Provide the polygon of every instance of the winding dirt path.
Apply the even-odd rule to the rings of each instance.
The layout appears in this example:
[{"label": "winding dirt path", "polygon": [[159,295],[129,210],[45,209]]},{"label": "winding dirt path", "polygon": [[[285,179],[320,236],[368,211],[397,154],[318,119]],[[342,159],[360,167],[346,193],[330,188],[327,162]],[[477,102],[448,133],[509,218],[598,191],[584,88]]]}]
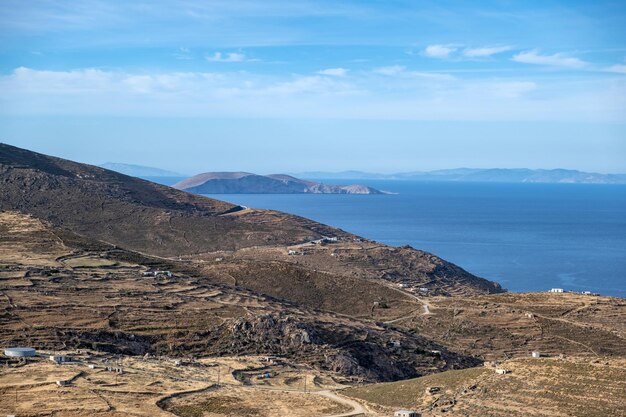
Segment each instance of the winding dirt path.
[{"label": "winding dirt path", "polygon": [[313,394],[320,395],[330,399],[336,402],[352,407],[352,411],[345,413],[332,415],[322,416],[325,417],[352,417],[356,416],[365,415],[367,411],[361,404],[356,401],[338,395],[332,391],[325,391],[310,392]]},{"label": "winding dirt path", "polygon": [[[383,284],[387,287],[397,292],[401,293],[414,299],[422,304],[423,311],[420,315],[429,315],[433,314],[430,310],[432,306],[428,301],[413,294],[395,287],[393,285]],[[394,319],[384,322],[387,324],[391,324],[415,317],[419,312],[415,311],[407,315]]]}]

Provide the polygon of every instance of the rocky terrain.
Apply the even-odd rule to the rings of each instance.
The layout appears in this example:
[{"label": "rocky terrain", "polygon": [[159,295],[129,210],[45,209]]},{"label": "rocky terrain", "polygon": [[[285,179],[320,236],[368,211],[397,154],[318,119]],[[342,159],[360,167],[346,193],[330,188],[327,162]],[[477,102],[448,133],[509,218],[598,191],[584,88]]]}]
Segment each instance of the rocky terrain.
[{"label": "rocky terrain", "polygon": [[429,297],[429,314],[408,316],[393,324],[399,327],[416,332],[460,352],[488,360],[527,356],[534,350],[548,355],[557,356],[563,354],[589,357],[593,359],[607,357],[626,357],[626,301],[621,298],[562,293],[508,293],[489,296],[455,297]]},{"label": "rocky terrain", "polygon": [[299,194],[303,193],[316,194],[385,194],[385,192],[362,185],[330,185],[296,178],[285,174],[264,175],[258,175],[245,172],[210,172],[196,175],[181,181],[173,185],[174,188],[200,194]]},{"label": "rocky terrain", "polygon": [[[614,416],[623,412],[626,305],[623,299],[579,294],[508,294],[497,284],[473,275],[435,255],[408,247],[389,247],[316,222],[280,212],[241,207],[101,169],[0,144],[0,346],[31,346],[45,353],[66,352],[84,361],[67,367],[40,363],[43,359],[20,361],[3,358],[0,365],[0,413],[36,416],[114,416],[131,415],[226,416],[236,412],[245,415],[291,416],[290,407],[298,407],[303,417],[323,413],[386,416],[396,407],[415,407],[426,415],[482,415],[601,416],[602,404],[609,404]],[[494,360],[512,372],[501,376],[481,363]],[[125,363],[125,372],[115,375],[103,369],[111,363]],[[314,401],[299,392],[306,385],[321,397]],[[539,351],[546,359],[528,360],[531,351]],[[331,391],[352,386],[345,398]],[[436,385],[441,390],[426,394],[425,389]],[[71,381],[57,389],[56,379]],[[100,368],[85,367],[96,362]]]},{"label": "rocky terrain", "polygon": [[[78,236],[69,231],[56,228],[33,217],[13,212],[2,212],[0,216],[0,305],[3,311],[0,321],[0,340],[3,346],[27,345],[46,350],[87,349],[115,354],[136,355],[154,354],[212,356],[269,354],[281,356],[347,377],[363,380],[395,380],[432,372],[437,369],[462,368],[480,363],[476,359],[457,354],[420,336],[389,328],[375,322],[308,308],[240,288],[211,282],[186,262],[149,257]],[[144,271],[166,268],[172,272],[173,276],[146,277]]]}]

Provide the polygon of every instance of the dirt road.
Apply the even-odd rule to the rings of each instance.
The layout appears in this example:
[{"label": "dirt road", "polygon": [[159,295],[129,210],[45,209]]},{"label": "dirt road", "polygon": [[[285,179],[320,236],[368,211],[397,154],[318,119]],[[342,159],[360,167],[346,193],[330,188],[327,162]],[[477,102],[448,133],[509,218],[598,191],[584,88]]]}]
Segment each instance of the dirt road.
[{"label": "dirt road", "polygon": [[[430,311],[431,306],[429,302],[424,299],[406,291],[399,289],[392,285],[388,285],[384,284],[389,288],[397,292],[407,295],[422,304],[423,312],[420,314],[424,315],[428,315],[432,314]],[[386,324],[391,324],[405,320],[416,316],[418,312],[411,312],[413,313],[385,322]]]},{"label": "dirt road", "polygon": [[331,391],[319,391],[310,393],[320,395],[328,398],[339,403],[352,407],[354,409],[351,411],[346,413],[331,415],[323,416],[326,417],[349,417],[365,415],[366,411],[364,407],[359,403],[355,401],[339,396],[335,392]]}]

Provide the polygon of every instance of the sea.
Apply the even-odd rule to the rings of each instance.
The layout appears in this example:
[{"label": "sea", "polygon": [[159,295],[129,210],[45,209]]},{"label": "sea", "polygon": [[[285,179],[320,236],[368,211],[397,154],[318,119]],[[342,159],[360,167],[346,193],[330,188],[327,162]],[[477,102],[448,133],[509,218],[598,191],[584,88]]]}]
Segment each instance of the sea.
[{"label": "sea", "polygon": [[[460,266],[475,275],[498,282],[505,288],[513,292],[544,291],[554,288],[576,291],[587,291],[613,296],[626,297],[626,185],[565,184],[416,182],[392,180],[360,180],[362,184],[394,193],[384,195],[238,194],[207,196],[250,207],[273,209],[309,218],[392,246],[407,245],[430,252]],[[315,179],[322,182],[337,184],[336,180]],[[159,179],[163,183],[174,183],[169,180]]]}]

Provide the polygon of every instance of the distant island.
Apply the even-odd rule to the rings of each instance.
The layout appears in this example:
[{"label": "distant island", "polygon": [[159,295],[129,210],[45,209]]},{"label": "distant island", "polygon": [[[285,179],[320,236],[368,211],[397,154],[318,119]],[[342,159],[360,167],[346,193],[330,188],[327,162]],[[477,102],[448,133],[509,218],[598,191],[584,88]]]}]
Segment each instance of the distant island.
[{"label": "distant island", "polygon": [[460,168],[452,169],[419,172],[409,172],[390,174],[371,173],[358,171],[328,172],[309,172],[294,174],[304,178],[344,180],[364,180],[368,179],[387,180],[441,181],[458,182],[491,182],[514,183],[569,183],[592,184],[626,184],[626,174],[603,174],[564,169],[502,169],[498,168],[488,169]]},{"label": "distant island", "polygon": [[196,175],[181,181],[172,186],[177,189],[199,194],[320,194],[387,194],[389,193],[362,185],[333,185],[300,179],[292,176],[283,174],[265,175],[260,175],[244,172],[209,172]]},{"label": "distant island", "polygon": [[146,166],[131,164],[107,162],[98,166],[103,168],[127,175],[137,177],[181,177],[182,175],[178,173],[158,168]]}]

